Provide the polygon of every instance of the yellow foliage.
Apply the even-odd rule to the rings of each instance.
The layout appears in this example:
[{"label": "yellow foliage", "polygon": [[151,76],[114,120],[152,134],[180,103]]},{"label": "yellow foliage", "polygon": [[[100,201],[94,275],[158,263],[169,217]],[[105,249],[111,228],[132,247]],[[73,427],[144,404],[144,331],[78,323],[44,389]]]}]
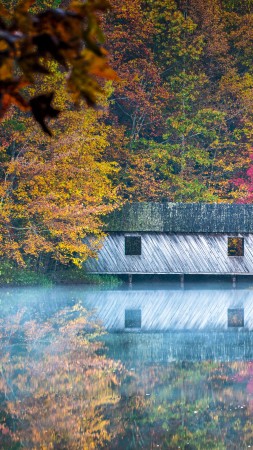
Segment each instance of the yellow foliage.
[{"label": "yellow foliage", "polygon": [[[77,304],[73,307],[62,310],[45,322],[39,323],[34,320],[27,322],[21,327],[24,310],[13,317],[0,320],[0,336],[2,337],[0,345],[0,369],[3,364],[6,377],[0,377],[0,390],[6,393],[7,399],[12,387],[6,378],[11,379],[20,394],[7,402],[8,413],[15,416],[18,420],[19,425],[12,435],[13,442],[21,442],[24,448],[49,449],[66,448],[70,450],[99,448],[104,445],[109,443],[112,437],[109,431],[109,421],[105,419],[105,413],[109,404],[113,405],[119,402],[120,397],[114,394],[111,384],[120,383],[114,372],[120,374],[124,368],[120,364],[96,354],[101,345],[95,339],[102,331],[96,323],[91,323],[88,314],[81,305]],[[4,343],[6,338],[16,334],[24,335],[26,353],[21,358],[19,354],[10,359]],[[40,357],[34,357],[34,348],[39,350]],[[91,325],[94,332],[89,332]]]},{"label": "yellow foliage", "polygon": [[[2,166],[5,176],[0,181],[1,202],[0,207],[0,254],[5,254],[22,264],[27,255],[35,257],[46,255],[65,264],[71,262],[80,266],[87,257],[94,256],[99,247],[102,236],[102,217],[119,205],[120,200],[113,182],[113,177],[119,170],[115,163],[104,160],[104,153],[109,146],[110,127],[105,125],[102,116],[107,114],[105,109],[102,115],[93,110],[88,110],[84,115],[82,111],[74,111],[70,109],[62,114],[55,130],[55,136],[51,139],[41,134],[39,130],[35,129],[30,118],[20,122],[25,127],[25,131],[10,133],[10,141],[16,150],[13,158],[8,158],[9,139],[1,151]],[[6,136],[6,129],[3,125],[1,132]],[[61,100],[65,105],[65,98]]]}]

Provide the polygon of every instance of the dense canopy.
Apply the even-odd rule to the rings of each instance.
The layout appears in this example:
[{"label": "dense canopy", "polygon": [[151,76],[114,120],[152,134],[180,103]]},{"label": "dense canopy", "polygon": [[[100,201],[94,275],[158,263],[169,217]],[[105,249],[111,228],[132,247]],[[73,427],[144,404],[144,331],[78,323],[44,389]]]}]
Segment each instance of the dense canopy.
[{"label": "dense canopy", "polygon": [[[79,111],[64,89],[64,64],[51,54],[41,56],[49,73],[36,74],[35,83],[25,88],[23,96],[51,99],[53,111],[65,110],[64,114],[44,125],[52,130],[54,138],[49,140],[31,120],[28,112],[23,113],[14,106],[10,106],[3,119],[0,130],[0,192],[1,196],[0,253],[23,264],[50,266],[52,261],[73,262],[79,265],[98,248],[104,216],[125,202],[248,203],[252,202],[253,114],[252,106],[253,92],[253,34],[253,2],[225,0],[169,0],[129,1],[110,0],[111,10],[96,15],[95,38],[102,42],[98,29],[103,31],[105,38],[104,46],[108,51],[110,68],[105,77],[119,79],[103,83],[104,94],[97,97],[98,105],[97,111],[89,111],[82,102]],[[45,0],[36,0],[28,13],[40,18],[52,14],[52,7],[66,12],[76,2]],[[97,238],[90,248],[84,243],[83,238],[92,232]],[[10,12],[19,2],[2,1]],[[99,9],[106,2],[95,2],[93,6]],[[100,74],[99,63],[94,73],[95,77]],[[49,95],[54,91],[55,98]]]}]

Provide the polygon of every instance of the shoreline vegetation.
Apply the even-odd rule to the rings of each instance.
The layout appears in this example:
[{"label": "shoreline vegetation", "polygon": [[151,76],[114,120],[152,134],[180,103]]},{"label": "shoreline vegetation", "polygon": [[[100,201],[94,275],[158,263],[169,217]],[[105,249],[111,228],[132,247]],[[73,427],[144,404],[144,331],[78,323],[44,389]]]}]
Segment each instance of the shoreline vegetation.
[{"label": "shoreline vegetation", "polygon": [[22,268],[16,267],[14,263],[3,261],[0,264],[0,287],[13,286],[13,287],[24,286],[46,286],[57,285],[80,284],[92,285],[113,286],[121,285],[122,281],[119,277],[111,275],[106,275],[88,274],[82,269],[75,267],[66,267],[53,270],[44,273],[40,271],[35,271],[27,267]]}]

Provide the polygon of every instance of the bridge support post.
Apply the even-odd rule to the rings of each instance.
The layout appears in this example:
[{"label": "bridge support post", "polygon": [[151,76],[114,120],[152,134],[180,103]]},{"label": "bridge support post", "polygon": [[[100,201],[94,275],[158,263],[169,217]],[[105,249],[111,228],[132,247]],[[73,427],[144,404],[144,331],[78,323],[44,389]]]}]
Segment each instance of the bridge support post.
[{"label": "bridge support post", "polygon": [[128,274],[128,280],[129,286],[132,286],[132,274]]},{"label": "bridge support post", "polygon": [[236,288],[236,277],[234,274],[232,277],[232,284],[233,288]]},{"label": "bridge support post", "polygon": [[184,286],[184,274],[181,274],[180,277],[180,286],[183,290]]}]

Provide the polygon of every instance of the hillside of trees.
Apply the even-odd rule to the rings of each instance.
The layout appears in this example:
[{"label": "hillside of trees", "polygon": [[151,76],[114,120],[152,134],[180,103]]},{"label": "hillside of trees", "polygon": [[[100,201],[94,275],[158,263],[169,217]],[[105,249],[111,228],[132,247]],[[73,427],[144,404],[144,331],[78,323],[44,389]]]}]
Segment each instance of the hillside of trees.
[{"label": "hillside of trees", "polygon": [[148,200],[160,201],[164,199],[186,202],[229,202],[247,198],[252,179],[247,172],[251,166],[252,143],[253,47],[253,1],[187,0],[178,1],[166,0],[125,2],[112,0],[113,11],[107,18],[105,30],[114,66],[123,82],[115,84],[115,89],[110,101],[110,123],[114,124],[115,131],[120,129],[123,134],[123,150],[116,149],[111,158],[120,164],[119,181],[126,198],[139,201]]},{"label": "hillside of trees", "polygon": [[[55,90],[54,109],[65,110],[57,119],[50,121],[51,138],[44,134],[28,113],[22,112],[15,106],[9,108],[0,125],[0,194],[1,198],[0,241],[0,255],[24,264],[28,261],[34,266],[50,266],[52,260],[65,264],[73,263],[79,266],[89,256],[93,256],[103,235],[101,228],[105,215],[126,201],[225,202],[252,202],[253,195],[253,0],[152,0],[144,1],[110,0],[111,9],[99,15],[105,38],[104,46],[108,51],[111,67],[118,73],[119,81],[104,81],[104,91],[95,110],[86,106],[84,101],[77,109],[63,86],[64,73],[61,62],[52,61],[46,54],[46,62],[50,75],[38,74],[36,87],[26,87],[24,93],[40,95]],[[37,0],[31,8],[32,13],[52,8],[71,8],[70,2],[63,0]],[[18,2],[5,0],[1,2],[10,12]],[[82,241],[91,232],[94,236],[92,241]]]}]

